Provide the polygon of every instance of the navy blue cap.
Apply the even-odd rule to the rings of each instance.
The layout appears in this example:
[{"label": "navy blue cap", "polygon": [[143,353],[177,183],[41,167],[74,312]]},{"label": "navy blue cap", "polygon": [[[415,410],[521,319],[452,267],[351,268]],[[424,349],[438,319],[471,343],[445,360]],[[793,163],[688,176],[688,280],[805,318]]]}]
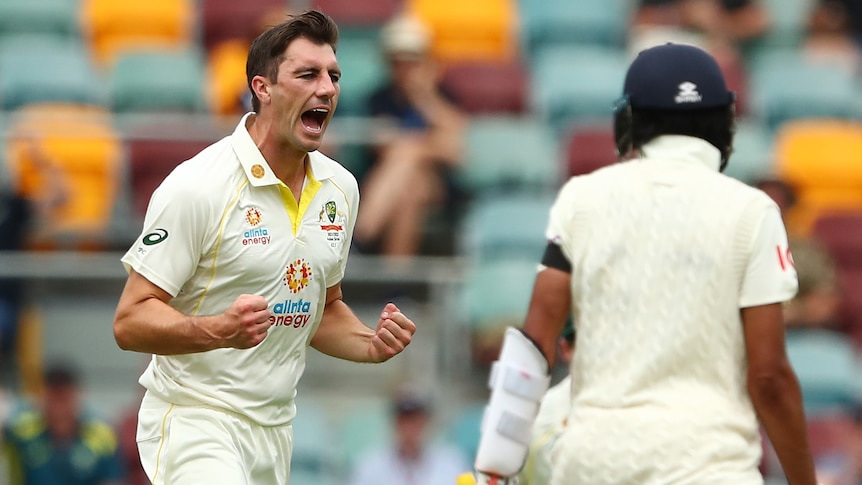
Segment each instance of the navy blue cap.
[{"label": "navy blue cap", "polygon": [[715,59],[705,51],[692,45],[667,43],[641,51],[629,67],[624,84],[624,94],[633,108],[672,110],[694,110],[731,105],[735,99],[734,93],[728,90],[721,70]]}]

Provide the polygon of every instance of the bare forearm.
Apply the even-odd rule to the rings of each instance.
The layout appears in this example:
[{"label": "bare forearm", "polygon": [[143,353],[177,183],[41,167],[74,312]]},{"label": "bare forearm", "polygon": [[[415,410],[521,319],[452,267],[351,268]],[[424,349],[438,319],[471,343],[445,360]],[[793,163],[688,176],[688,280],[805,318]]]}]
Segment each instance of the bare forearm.
[{"label": "bare forearm", "polygon": [[201,352],[220,347],[217,339],[205,331],[205,319],[220,318],[216,316],[196,317],[187,316],[157,299],[151,298],[119,310],[115,318],[114,331],[118,345],[125,350],[165,355],[174,355]]},{"label": "bare forearm", "polygon": [[763,377],[749,376],[749,390],[753,404],[778,457],[790,485],[813,485],[817,484],[813,462],[808,443],[806,423],[799,384],[790,368],[776,376]]},{"label": "bare forearm", "polygon": [[368,351],[371,340],[375,334],[374,330],[366,326],[352,311],[346,303],[339,299],[327,304],[320,324],[312,340],[311,345],[320,352],[333,357],[358,362],[372,362]]}]

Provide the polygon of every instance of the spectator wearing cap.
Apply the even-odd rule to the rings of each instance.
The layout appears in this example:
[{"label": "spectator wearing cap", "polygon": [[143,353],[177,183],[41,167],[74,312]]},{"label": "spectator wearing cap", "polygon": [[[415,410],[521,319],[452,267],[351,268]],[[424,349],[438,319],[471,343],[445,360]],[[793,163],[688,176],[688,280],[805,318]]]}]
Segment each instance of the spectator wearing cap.
[{"label": "spectator wearing cap", "polygon": [[457,448],[449,445],[430,441],[429,431],[431,430],[432,414],[431,403],[427,398],[413,391],[398,391],[391,402],[391,414],[393,421],[393,438],[387,446],[374,450],[370,450],[360,457],[348,483],[352,485],[431,485],[454,484],[458,476],[470,470],[470,464]]},{"label": "spectator wearing cap", "polygon": [[382,30],[381,38],[382,48],[388,62],[388,80],[372,93],[366,103],[368,114],[382,126],[395,128],[382,130],[374,141],[367,173],[361,179],[363,198],[353,240],[360,251],[391,256],[414,256],[422,250],[426,218],[430,210],[457,203],[461,193],[453,181],[452,169],[460,163],[462,148],[461,134],[468,118],[441,86],[439,65],[430,56],[431,35],[429,29],[418,19],[405,14],[392,19]]},{"label": "spectator wearing cap", "polygon": [[81,387],[78,374],[69,364],[55,364],[46,368],[44,375],[44,392],[32,406],[26,406],[3,426],[3,432],[12,485],[118,485],[124,483],[123,468],[118,450],[115,432],[110,425],[87,412],[82,404]]}]

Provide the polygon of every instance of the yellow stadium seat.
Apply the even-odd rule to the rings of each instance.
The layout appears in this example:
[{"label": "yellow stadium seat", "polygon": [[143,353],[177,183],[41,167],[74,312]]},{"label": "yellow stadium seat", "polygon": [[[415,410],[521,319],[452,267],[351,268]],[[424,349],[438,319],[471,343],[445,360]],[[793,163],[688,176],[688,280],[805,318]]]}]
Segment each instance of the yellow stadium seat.
[{"label": "yellow stadium seat", "polygon": [[208,93],[209,106],[215,114],[224,115],[236,114],[243,109],[241,105],[241,99],[243,94],[248,91],[245,69],[249,43],[242,39],[233,39],[219,43],[210,51],[207,62],[208,78],[210,82],[210,89]]},{"label": "yellow stadium seat", "polygon": [[82,30],[87,38],[96,64],[103,66],[110,64],[119,52],[142,47],[187,47],[194,41],[195,27],[195,0],[157,0],[135,1],[100,0],[82,0],[81,15]]},{"label": "yellow stadium seat", "polygon": [[59,191],[64,194],[45,214],[31,242],[38,249],[72,245],[77,249],[99,247],[110,242],[109,226],[114,213],[114,207],[117,196],[117,182],[122,158],[122,144],[113,127],[108,113],[101,108],[91,106],[47,103],[30,105],[14,113],[9,129],[6,158],[11,176],[21,193],[32,200],[44,200],[47,191]]},{"label": "yellow stadium seat", "polygon": [[502,61],[510,61],[517,58],[519,52],[517,32],[518,20],[517,6],[515,0],[474,0],[466,2],[462,0],[409,0],[407,6],[408,12],[418,17],[430,27],[433,37],[432,54],[442,62],[451,62],[473,60]]},{"label": "yellow stadium seat", "polygon": [[798,202],[789,216],[789,229],[801,235],[807,234],[818,216],[826,213],[862,210],[862,122],[821,119],[807,119],[785,123],[777,134],[775,144],[776,174],[797,189]]}]

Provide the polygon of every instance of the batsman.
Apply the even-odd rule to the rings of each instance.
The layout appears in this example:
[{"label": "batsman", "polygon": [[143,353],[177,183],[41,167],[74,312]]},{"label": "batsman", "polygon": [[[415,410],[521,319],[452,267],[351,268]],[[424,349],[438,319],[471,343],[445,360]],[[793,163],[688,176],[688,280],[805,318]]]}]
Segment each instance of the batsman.
[{"label": "batsman", "polygon": [[614,133],[620,162],[586,175],[572,177],[560,190],[550,212],[545,248],[523,329],[508,328],[489,380],[490,398],[483,418],[474,476],[479,485],[511,484],[525,462],[539,402],[548,387],[557,338],[570,315],[576,324],[576,350],[571,362],[571,409],[551,453],[550,485],[762,485],[760,424],[768,436],[790,485],[816,485],[799,384],[786,356],[782,304],[794,296],[798,286],[795,268],[782,256],[789,251],[787,234],[777,205],[765,193],[721,173],[730,159],[735,129],[735,95],[728,89],[718,64],[708,52],[690,45],[664,44],[641,51],[628,68],[621,96],[614,109]]}]

